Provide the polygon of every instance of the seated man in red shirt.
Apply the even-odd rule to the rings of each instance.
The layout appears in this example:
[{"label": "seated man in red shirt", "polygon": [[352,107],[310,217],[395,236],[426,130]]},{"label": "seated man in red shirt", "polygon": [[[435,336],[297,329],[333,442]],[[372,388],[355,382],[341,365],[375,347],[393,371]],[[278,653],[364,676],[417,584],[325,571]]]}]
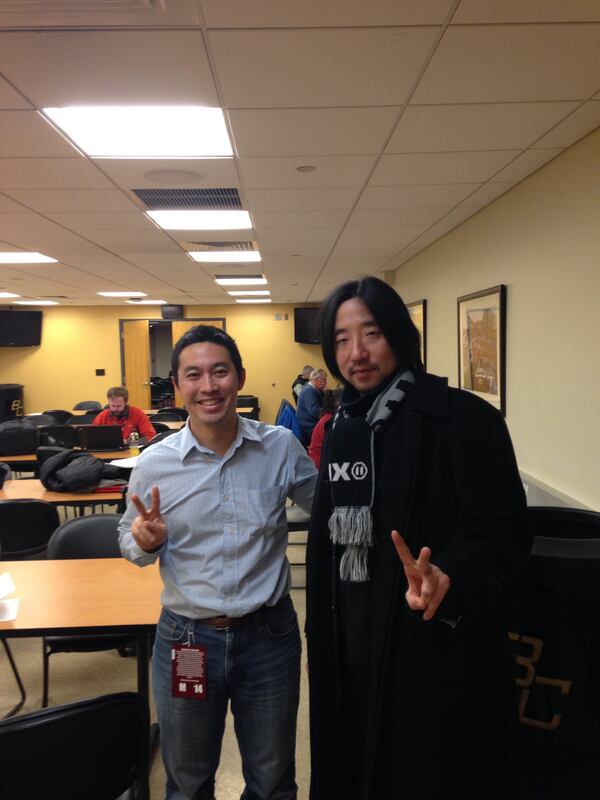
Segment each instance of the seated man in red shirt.
[{"label": "seated man in red shirt", "polygon": [[100,412],[93,421],[93,425],[119,425],[122,430],[123,440],[127,441],[132,432],[137,432],[141,438],[149,440],[157,434],[147,415],[141,409],[128,405],[128,390],[124,387],[119,386],[110,388],[107,392],[108,408]]}]

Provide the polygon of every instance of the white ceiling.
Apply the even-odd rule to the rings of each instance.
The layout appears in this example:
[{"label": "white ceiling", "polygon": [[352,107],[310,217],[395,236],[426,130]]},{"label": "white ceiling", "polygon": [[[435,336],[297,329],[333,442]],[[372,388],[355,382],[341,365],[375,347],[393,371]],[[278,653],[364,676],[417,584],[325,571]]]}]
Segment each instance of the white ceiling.
[{"label": "white ceiling", "polygon": [[[0,290],[72,305],[121,303],[96,296],[97,291],[135,290],[172,303],[195,304],[233,302],[213,280],[214,273],[265,273],[275,302],[317,302],[341,280],[395,268],[501,195],[600,124],[600,2],[594,0],[273,0],[2,0],[0,7],[0,250],[35,250],[58,259],[58,264],[0,266]],[[38,113],[51,105],[136,104],[214,104],[224,108],[236,156],[231,160],[94,160],[83,156]],[[255,230],[236,233],[161,232],[144,214],[144,207],[132,189],[236,187],[252,218]],[[182,241],[227,241],[256,240],[264,263],[231,267],[196,264],[186,255]],[[299,166],[317,167],[313,172],[297,172]]]}]

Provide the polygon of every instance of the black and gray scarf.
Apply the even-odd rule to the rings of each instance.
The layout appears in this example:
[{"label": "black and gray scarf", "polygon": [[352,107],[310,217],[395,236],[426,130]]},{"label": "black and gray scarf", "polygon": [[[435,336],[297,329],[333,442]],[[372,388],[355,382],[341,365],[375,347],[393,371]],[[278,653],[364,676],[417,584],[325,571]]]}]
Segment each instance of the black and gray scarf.
[{"label": "black and gray scarf", "polygon": [[397,411],[400,404],[416,380],[415,375],[410,369],[402,369],[387,382],[371,392],[357,396],[350,386],[345,390],[341,406],[334,420],[330,440],[328,469],[333,510],[329,520],[330,537],[333,544],[346,546],[340,562],[340,577],[342,581],[363,582],[368,580],[368,553],[373,544],[373,529],[372,510],[375,488],[374,439],[383,426]]}]

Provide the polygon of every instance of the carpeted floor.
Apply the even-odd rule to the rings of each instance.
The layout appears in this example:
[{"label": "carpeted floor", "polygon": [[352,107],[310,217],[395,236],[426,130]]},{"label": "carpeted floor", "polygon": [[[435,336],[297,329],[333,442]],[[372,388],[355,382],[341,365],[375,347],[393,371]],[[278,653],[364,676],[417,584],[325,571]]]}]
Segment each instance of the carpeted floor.
[{"label": "carpeted floor", "polygon": [[[136,690],[136,658],[123,658],[115,651],[102,653],[82,654],[54,654],[50,660],[50,705],[63,704],[87,697],[119,691]],[[41,639],[10,639],[10,645],[27,692],[27,701],[20,713],[38,709],[41,703],[42,649]],[[217,774],[217,800],[239,800],[243,785],[238,751],[233,730],[232,717],[228,716],[220,768]],[[305,655],[303,651],[301,696],[297,735],[297,776],[299,800],[306,800],[308,792],[309,754],[307,692]],[[3,648],[0,648],[0,716],[13,706],[18,697],[18,691]],[[164,797],[164,772],[159,753],[154,762],[151,774],[151,799],[158,800]],[[305,611],[304,590],[298,589],[291,592],[298,614],[301,630],[303,630]],[[303,568],[292,568],[294,582],[304,582]],[[300,548],[294,547],[289,553],[290,561],[302,560]],[[9,562],[3,562],[1,571],[10,571]],[[299,535],[291,534],[291,540]]]}]

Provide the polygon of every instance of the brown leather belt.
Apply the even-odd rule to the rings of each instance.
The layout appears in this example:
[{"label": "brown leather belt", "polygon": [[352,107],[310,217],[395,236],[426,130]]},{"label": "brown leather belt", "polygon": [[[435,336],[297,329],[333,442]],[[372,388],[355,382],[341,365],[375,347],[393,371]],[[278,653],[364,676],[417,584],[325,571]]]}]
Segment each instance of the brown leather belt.
[{"label": "brown leather belt", "polygon": [[207,618],[199,620],[200,623],[214,629],[223,630],[239,627],[246,624],[254,618],[260,609],[259,610],[243,616],[235,618],[224,616],[219,616],[211,618]]}]

